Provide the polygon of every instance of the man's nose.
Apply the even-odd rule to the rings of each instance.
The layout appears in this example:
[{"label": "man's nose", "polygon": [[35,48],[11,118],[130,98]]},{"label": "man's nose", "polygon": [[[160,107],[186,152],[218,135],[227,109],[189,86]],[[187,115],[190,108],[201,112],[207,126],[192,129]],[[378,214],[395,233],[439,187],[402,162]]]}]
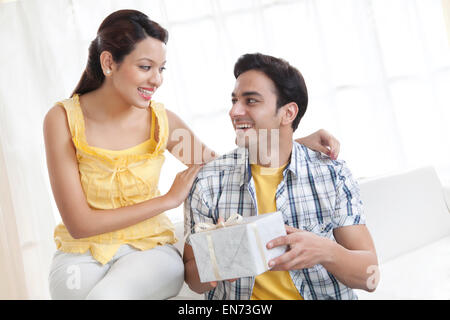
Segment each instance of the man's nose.
[{"label": "man's nose", "polygon": [[233,118],[240,116],[246,115],[245,114],[245,109],[241,102],[235,102],[232,107],[229,113],[230,117]]}]

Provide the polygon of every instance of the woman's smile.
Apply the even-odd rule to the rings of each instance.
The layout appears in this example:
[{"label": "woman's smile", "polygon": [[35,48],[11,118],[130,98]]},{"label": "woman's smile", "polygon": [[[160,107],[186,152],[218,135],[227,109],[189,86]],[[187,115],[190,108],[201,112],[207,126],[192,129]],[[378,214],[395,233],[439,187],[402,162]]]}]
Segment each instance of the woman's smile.
[{"label": "woman's smile", "polygon": [[150,100],[154,92],[154,88],[144,88],[140,87],[137,89],[139,94],[143,99],[147,101]]}]

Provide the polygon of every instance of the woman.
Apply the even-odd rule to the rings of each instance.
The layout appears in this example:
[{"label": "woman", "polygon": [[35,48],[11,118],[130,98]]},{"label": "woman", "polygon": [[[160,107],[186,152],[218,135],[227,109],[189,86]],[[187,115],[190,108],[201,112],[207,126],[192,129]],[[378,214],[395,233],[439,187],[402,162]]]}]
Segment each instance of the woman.
[{"label": "woman", "polygon": [[[162,105],[151,100],[152,95],[162,83],[166,55],[167,31],[137,10],[120,10],[109,15],[100,26],[96,37],[90,45],[87,66],[71,98],[57,103],[47,114],[44,121],[44,136],[49,174],[54,197],[63,221],[55,230],[54,239],[58,250],[54,256],[49,276],[50,292],[53,299],[164,299],[177,295],[183,283],[183,263],[179,253],[172,244],[176,242],[173,225],[163,212],[178,206],[184,201],[201,166],[190,161],[195,145],[202,145],[201,162],[208,162],[215,154],[196,138],[181,119]],[[158,183],[165,148],[189,167],[177,175],[169,191],[163,195],[159,194]],[[326,131],[321,131],[299,140],[310,147],[328,153],[326,146],[339,145]],[[191,150],[187,150],[171,135],[175,130],[189,133]]]}]

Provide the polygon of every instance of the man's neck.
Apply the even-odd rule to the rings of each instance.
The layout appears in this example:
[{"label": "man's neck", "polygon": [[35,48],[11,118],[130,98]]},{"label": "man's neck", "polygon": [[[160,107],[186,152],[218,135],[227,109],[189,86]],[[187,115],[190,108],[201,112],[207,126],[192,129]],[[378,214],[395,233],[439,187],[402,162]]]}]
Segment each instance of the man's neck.
[{"label": "man's neck", "polygon": [[[291,154],[293,146],[292,134],[290,137],[284,137],[280,136],[279,142],[277,146],[268,146],[266,150],[260,150],[259,148],[255,148],[255,150],[249,149],[249,155],[251,164],[256,164],[260,166],[273,168],[277,168],[281,167],[287,163],[290,159]],[[253,151],[256,151],[258,155],[250,154]]]}]

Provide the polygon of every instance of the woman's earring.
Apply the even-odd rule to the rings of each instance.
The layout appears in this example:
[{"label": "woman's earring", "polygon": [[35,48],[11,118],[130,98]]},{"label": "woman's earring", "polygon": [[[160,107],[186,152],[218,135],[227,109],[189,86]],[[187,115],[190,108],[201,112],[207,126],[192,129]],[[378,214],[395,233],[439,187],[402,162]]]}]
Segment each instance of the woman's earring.
[{"label": "woman's earring", "polygon": [[106,73],[108,76],[111,72],[112,71],[108,69],[107,71],[106,69]]}]

